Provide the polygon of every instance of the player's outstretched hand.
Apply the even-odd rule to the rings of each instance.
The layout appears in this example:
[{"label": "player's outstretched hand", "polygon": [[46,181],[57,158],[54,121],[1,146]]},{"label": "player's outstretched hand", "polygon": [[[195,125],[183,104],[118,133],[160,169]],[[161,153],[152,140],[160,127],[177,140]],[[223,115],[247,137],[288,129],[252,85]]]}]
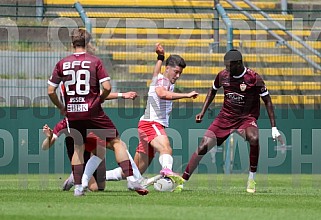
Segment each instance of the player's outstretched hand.
[{"label": "player's outstretched hand", "polygon": [[123,93],[123,98],[126,99],[132,99],[133,100],[138,96],[136,92],[132,91],[128,91],[130,92]]},{"label": "player's outstretched hand", "polygon": [[198,93],[194,91],[193,91],[189,93],[188,92],[188,97],[191,98],[195,99],[196,98],[198,97],[199,93]]},{"label": "player's outstretched hand", "polygon": [[48,125],[46,123],[43,127],[43,132],[46,136],[47,137],[51,137],[52,135],[52,131]]},{"label": "player's outstretched hand", "polygon": [[202,119],[204,115],[202,113],[198,113],[200,114],[197,114],[195,118],[196,122],[197,123],[201,123],[202,121]]},{"label": "player's outstretched hand", "polygon": [[164,49],[160,43],[156,43],[155,48],[156,53],[159,55],[164,55],[165,53]]}]

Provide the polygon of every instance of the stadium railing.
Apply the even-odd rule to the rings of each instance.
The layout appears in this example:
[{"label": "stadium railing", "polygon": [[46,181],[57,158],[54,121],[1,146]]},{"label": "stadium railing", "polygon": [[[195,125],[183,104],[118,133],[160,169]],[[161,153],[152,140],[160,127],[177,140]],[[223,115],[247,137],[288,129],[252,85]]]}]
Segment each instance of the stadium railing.
[{"label": "stadium railing", "polygon": [[[210,27],[202,28],[196,26],[190,29],[184,26],[177,28],[146,28],[128,27],[120,25],[112,28],[98,25],[93,30],[98,55],[108,64],[112,77],[117,83],[118,88],[122,89],[132,83],[137,88],[146,93],[146,82],[153,67],[155,58],[153,50],[155,42],[160,42],[165,46],[167,54],[174,53],[182,55],[189,64],[182,75],[182,83],[177,85],[179,89],[189,89],[193,85],[197,85],[195,79],[199,80],[210,81],[216,73],[224,67],[223,63],[224,49],[226,42],[224,38],[226,31],[223,26],[219,31],[221,36],[220,43],[221,53],[212,53],[210,45],[213,40],[213,31]],[[320,81],[320,74],[306,64],[303,59],[288,52],[281,42],[269,38],[265,30],[253,29],[250,25],[250,29],[235,29],[234,47],[242,51],[246,65],[262,74],[269,87],[272,82],[284,81],[294,82],[275,86],[272,92],[282,87],[285,95],[297,90],[297,94],[310,95],[311,91],[315,91],[314,95],[318,95],[314,88],[318,88]],[[104,19],[116,18],[133,20],[141,18],[161,22],[165,19],[174,20],[211,21],[213,17],[212,13],[198,11],[194,13],[184,13],[179,10],[192,7],[208,9],[212,7],[213,1],[202,1],[197,6],[193,3],[189,5],[185,2],[199,2],[201,1],[153,1],[147,0],[135,1],[136,6],[161,8],[172,7],[177,9],[179,13],[162,13],[126,12],[100,12],[100,10],[117,8],[125,9],[134,5],[133,1],[105,1],[80,1],[84,6],[88,15],[100,22]],[[59,17],[65,17],[78,20],[78,15],[72,7],[68,8],[66,4],[71,6],[75,1],[61,1],[45,1],[48,21],[52,18]],[[50,51],[54,49],[46,43],[33,46],[38,42],[22,41],[10,45],[19,45],[21,52],[7,55],[12,58],[17,59],[23,62],[33,56],[35,60],[40,60],[39,55],[32,55],[35,51]],[[258,3],[262,9],[267,10],[276,19],[286,23],[292,23],[296,18],[294,13],[285,16],[280,14],[280,10],[276,9],[276,3]],[[310,36],[316,31],[310,27],[304,25],[301,29],[289,26],[291,31],[304,39]],[[36,71],[34,75],[23,74],[24,70],[16,70],[12,78],[30,79],[35,78],[39,79],[48,77]],[[251,22],[235,11],[222,0],[221,4],[229,10],[229,15],[233,21]],[[321,42],[308,38],[306,42],[314,48],[321,48]],[[2,71],[2,79],[10,78],[7,71]],[[303,49],[300,45],[290,40],[288,42],[298,48]],[[320,59],[306,53],[313,60],[320,63]],[[259,20],[265,20],[258,14],[253,14]],[[285,35],[284,31],[274,29],[281,35]],[[239,1],[237,3],[246,8],[243,2]],[[54,55],[52,59],[56,60],[60,57]],[[203,89],[202,94],[207,93]],[[304,24],[309,21],[303,20]],[[63,52],[68,53],[64,48]],[[280,98],[279,100],[289,100]],[[157,7],[152,5],[159,4]],[[310,83],[316,81],[316,84]]]}]

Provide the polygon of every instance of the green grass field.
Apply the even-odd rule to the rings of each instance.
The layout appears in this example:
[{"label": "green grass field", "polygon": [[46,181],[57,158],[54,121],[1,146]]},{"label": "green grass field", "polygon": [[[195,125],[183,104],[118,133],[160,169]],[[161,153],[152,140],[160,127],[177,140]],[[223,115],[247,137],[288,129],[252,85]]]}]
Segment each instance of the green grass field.
[{"label": "green grass field", "polygon": [[152,187],[148,196],[141,196],[126,189],[126,182],[108,182],[105,191],[88,193],[83,197],[73,197],[73,191],[61,192],[60,187],[66,175],[62,175],[0,175],[0,219],[28,219],[32,220],[41,219],[71,219],[75,220],[82,219],[182,219],[195,219],[199,220],[210,219],[254,219],[258,220],[269,219],[319,219],[321,215],[321,193],[320,189],[321,175],[257,175],[257,194],[246,194],[245,187],[247,175],[193,175],[190,181],[185,186],[183,193],[155,192]]}]

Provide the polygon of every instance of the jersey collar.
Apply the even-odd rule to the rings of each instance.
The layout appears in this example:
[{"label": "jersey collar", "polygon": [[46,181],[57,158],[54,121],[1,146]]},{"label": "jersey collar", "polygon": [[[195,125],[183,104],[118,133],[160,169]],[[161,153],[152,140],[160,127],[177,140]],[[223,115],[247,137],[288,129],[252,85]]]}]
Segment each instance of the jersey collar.
[{"label": "jersey collar", "polygon": [[240,78],[244,76],[247,70],[246,66],[245,68],[244,66],[244,70],[242,74],[237,76],[233,76],[233,78]]},{"label": "jersey collar", "polygon": [[75,55],[79,55],[87,53],[85,52],[78,52],[76,53],[72,53]]}]

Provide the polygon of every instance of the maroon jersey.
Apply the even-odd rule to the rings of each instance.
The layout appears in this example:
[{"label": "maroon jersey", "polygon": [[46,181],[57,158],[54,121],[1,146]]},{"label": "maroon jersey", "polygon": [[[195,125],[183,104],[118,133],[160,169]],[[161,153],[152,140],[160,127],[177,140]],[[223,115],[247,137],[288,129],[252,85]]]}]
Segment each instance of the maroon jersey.
[{"label": "maroon jersey", "polygon": [[55,87],[59,86],[60,82],[63,82],[65,88],[64,97],[66,105],[67,116],[70,121],[77,120],[86,120],[102,116],[104,113],[101,106],[100,99],[100,84],[105,81],[110,79],[110,78],[103,65],[101,60],[97,57],[84,52],[82,53],[75,53],[59,61],[56,65],[51,77],[48,81],[49,84]]},{"label": "maroon jersey", "polygon": [[259,74],[250,69],[246,68],[240,76],[234,77],[226,70],[221,71],[216,77],[213,84],[213,88],[216,90],[222,86],[224,90],[224,101],[223,106],[219,114],[219,116],[233,121],[233,119],[237,120],[241,118],[249,117],[253,117],[258,119],[260,112],[260,97],[263,96],[268,95],[268,91],[263,80],[259,75]]}]

